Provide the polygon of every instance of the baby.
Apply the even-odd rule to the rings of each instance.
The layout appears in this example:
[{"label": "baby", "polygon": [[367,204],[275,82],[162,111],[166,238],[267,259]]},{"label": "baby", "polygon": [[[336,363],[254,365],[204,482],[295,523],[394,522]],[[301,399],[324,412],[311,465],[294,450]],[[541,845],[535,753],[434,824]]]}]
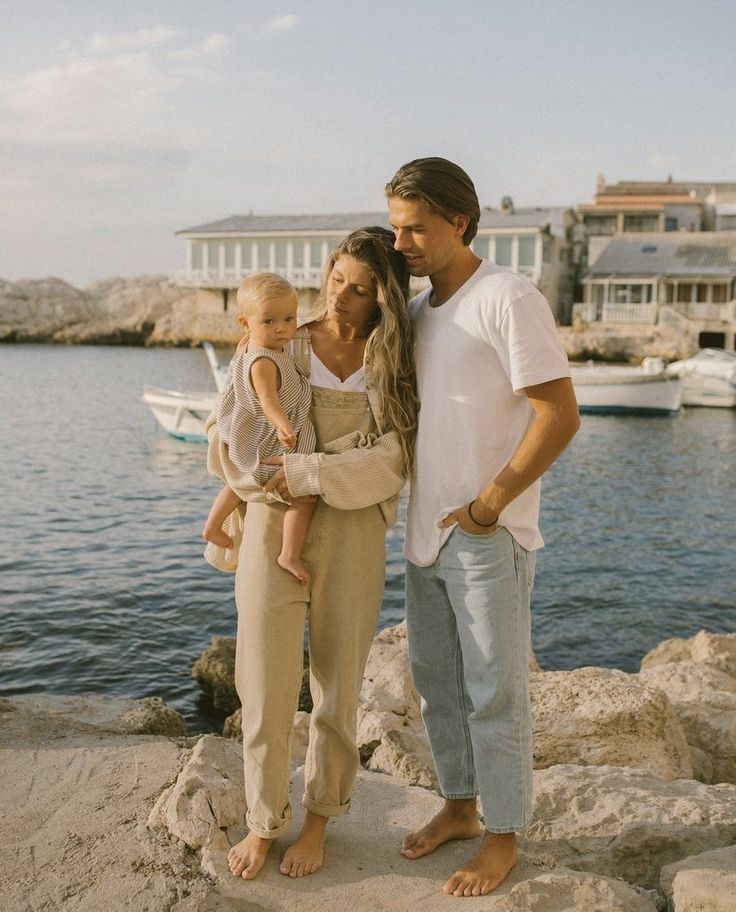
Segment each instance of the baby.
[{"label": "baby", "polygon": [[[219,397],[216,412],[218,434],[228,447],[231,461],[241,471],[252,476],[262,486],[276,467],[262,464],[262,460],[289,450],[305,453],[313,453],[316,443],[315,432],[308,416],[311,403],[311,389],[308,381],[286,350],[297,330],[297,293],[285,279],[271,273],[260,273],[247,278],[238,289],[239,323],[248,334],[239,345],[231,365],[231,379]],[[317,497],[295,499],[284,514],[282,546],[277,563],[305,585],[311,576],[302,561],[301,554]],[[240,497],[226,485],[214,500],[202,533],[205,539],[222,548],[231,548],[234,544],[223,528],[226,519],[241,503]]]}]

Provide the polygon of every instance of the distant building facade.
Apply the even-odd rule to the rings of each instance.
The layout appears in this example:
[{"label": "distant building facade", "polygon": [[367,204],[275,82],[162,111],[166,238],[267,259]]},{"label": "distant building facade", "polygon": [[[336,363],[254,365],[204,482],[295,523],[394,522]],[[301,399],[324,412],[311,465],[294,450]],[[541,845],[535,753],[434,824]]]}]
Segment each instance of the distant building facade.
[{"label": "distant building facade", "polygon": [[[227,309],[234,289],[250,274],[265,270],[280,273],[299,289],[302,300],[312,300],[320,286],[324,267],[330,253],[347,233],[361,226],[374,225],[389,227],[386,212],[285,216],[235,216],[176,232],[186,242],[186,267],[172,278],[179,284],[197,289],[199,303],[203,306]],[[555,316],[561,322],[569,322],[572,311],[575,265],[571,232],[577,218],[573,210],[560,207],[515,209],[509,198],[504,198],[501,209],[483,208],[477,235],[472,245],[476,253],[529,277],[546,297]]]},{"label": "distant building facade", "polygon": [[736,348],[736,232],[703,231],[683,233],[672,232],[615,236],[609,242],[589,267],[583,283],[583,302],[574,306],[574,319],[588,323],[670,324],[691,335],[700,347]]}]

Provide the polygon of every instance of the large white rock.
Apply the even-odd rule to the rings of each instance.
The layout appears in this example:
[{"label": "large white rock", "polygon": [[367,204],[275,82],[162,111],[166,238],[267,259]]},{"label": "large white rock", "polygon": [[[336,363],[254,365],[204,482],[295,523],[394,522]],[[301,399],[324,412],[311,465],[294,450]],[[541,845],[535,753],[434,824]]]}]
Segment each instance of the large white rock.
[{"label": "large white rock", "polygon": [[736,678],[736,634],[714,634],[702,630],[690,639],[675,638],[664,641],[644,656],[640,666],[642,670],[656,665],[680,661],[691,661],[710,666]]},{"label": "large white rock", "polygon": [[149,816],[147,824],[151,829],[166,829],[173,836],[183,841],[191,848],[201,848],[207,845],[221,829],[242,824],[245,816],[245,804],[242,749],[237,742],[206,734],[197,743],[191,756],[174,783],[160,795]]},{"label": "large white rock", "polygon": [[657,912],[657,908],[652,901],[629,884],[609,877],[578,872],[561,867],[535,877],[525,880],[515,885],[504,895],[489,895],[483,899],[483,912]]},{"label": "large white rock", "polygon": [[736,908],[736,845],[725,848],[709,851],[664,867],[661,872],[661,886],[671,905],[673,912],[734,912]]},{"label": "large white rock", "polygon": [[621,878],[648,888],[657,887],[660,868],[693,854],[731,844],[736,838],[736,785],[705,785],[692,780],[667,781],[630,768],[559,765],[534,772],[534,820],[525,831],[522,851],[532,860],[563,864],[569,867]]},{"label": "large white rock", "polygon": [[658,687],[667,695],[684,729],[687,740],[693,750],[695,777],[709,783],[724,782],[736,783],[736,679],[711,664],[702,664],[691,660],[646,666],[638,675],[649,685]]},{"label": "large white rock", "polygon": [[388,773],[409,784],[436,787],[436,778],[432,758],[421,718],[419,697],[412,682],[405,622],[383,630],[376,636],[367,661],[358,708],[357,742],[364,761],[372,771]]},{"label": "large white rock", "polygon": [[533,711],[534,739],[534,766],[540,768],[564,763],[637,767],[661,778],[672,779],[692,776],[692,758],[682,728],[667,698],[659,688],[647,685],[640,677],[612,669],[588,667],[570,671],[544,672],[530,675],[530,689]]}]

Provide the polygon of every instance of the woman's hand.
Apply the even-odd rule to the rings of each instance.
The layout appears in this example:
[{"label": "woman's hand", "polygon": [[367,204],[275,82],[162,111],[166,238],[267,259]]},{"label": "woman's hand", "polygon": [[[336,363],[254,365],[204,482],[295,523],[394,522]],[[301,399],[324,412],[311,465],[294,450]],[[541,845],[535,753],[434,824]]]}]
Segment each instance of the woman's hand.
[{"label": "woman's hand", "polygon": [[[455,524],[459,525],[462,530],[473,535],[489,535],[497,529],[498,525],[498,518],[490,525],[480,525],[471,519],[469,509],[470,503],[454,510],[437,523],[440,528],[446,528]],[[476,501],[474,510],[479,506]],[[485,523],[485,517],[483,519]]]},{"label": "woman's hand", "polygon": [[283,465],[283,456],[277,455],[260,460],[262,464],[280,466],[280,467],[262,488],[265,493],[276,492],[285,500],[291,500],[292,496],[289,490]]}]

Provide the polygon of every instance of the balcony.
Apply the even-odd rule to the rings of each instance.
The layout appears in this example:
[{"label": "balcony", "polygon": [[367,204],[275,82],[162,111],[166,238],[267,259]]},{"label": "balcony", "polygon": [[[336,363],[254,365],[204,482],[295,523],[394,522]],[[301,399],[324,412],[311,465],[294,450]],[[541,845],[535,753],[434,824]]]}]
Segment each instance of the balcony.
[{"label": "balcony", "polygon": [[[240,270],[230,269],[221,270],[217,269],[194,269],[179,271],[171,274],[169,279],[177,285],[184,287],[216,289],[236,289],[243,280],[251,275],[264,270],[258,269],[244,269]],[[298,289],[306,288],[319,289],[322,278],[322,268],[283,269],[275,268],[275,272],[283,277]]]}]

